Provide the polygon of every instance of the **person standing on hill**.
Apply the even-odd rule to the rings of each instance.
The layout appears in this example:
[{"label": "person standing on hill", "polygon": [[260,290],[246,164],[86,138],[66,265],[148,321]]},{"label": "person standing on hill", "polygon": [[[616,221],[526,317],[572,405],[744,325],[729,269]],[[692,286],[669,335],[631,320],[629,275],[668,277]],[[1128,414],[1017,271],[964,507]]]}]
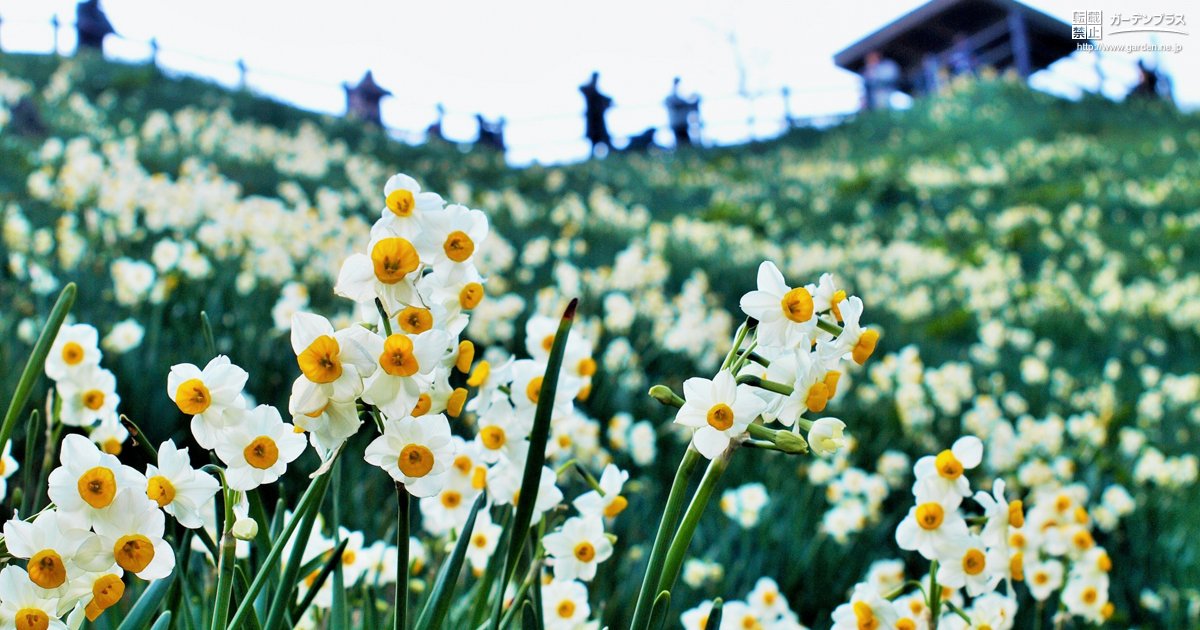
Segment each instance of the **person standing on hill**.
[{"label": "person standing on hill", "polygon": [[884,57],[877,51],[871,51],[866,55],[865,67],[862,73],[866,100],[866,108],[872,110],[889,108],[892,96],[898,88],[900,77],[900,67],[894,60]]},{"label": "person standing on hill", "polygon": [[[585,119],[586,127],[585,134],[592,146],[592,155],[603,155],[612,150],[611,139],[606,125],[605,116],[606,110],[612,106],[612,99],[598,90],[598,72],[593,72],[589,82],[579,88],[585,100]],[[604,152],[599,152],[599,146],[604,146]]]},{"label": "person standing on hill", "polygon": [[679,94],[680,77],[674,77],[671,94],[665,99],[664,103],[667,110],[669,126],[674,134],[676,147],[690,146],[692,143],[690,135],[690,128],[693,114],[698,115],[699,98],[689,99]]}]

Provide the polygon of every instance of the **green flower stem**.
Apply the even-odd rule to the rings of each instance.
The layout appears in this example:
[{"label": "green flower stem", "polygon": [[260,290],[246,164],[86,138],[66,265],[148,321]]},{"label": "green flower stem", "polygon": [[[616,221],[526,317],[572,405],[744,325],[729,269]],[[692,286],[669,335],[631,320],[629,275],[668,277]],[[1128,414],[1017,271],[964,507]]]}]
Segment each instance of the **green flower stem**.
[{"label": "green flower stem", "polygon": [[817,326],[818,328],[835,336],[839,335],[843,332],[843,328],[834,323],[828,321],[818,317],[817,320]]},{"label": "green flower stem", "polygon": [[745,384],[762,389],[783,395],[788,396],[793,393],[793,387],[785,384],[767,380],[753,375],[739,376],[736,380],[738,384]]},{"label": "green flower stem", "polygon": [[633,619],[630,627],[634,630],[640,630],[646,627],[649,621],[653,600],[659,593],[657,586],[662,572],[664,560],[679,519],[689,482],[701,458],[701,454],[690,444],[681,461],[670,490],[657,533],[655,538],[644,578],[636,601]]},{"label": "green flower stem", "polygon": [[734,375],[738,374],[748,361],[750,356],[758,346],[757,340],[753,340],[749,345],[746,350],[738,354],[731,366],[730,370]]},{"label": "green flower stem", "polygon": [[407,622],[407,614],[409,583],[409,536],[411,504],[410,495],[402,483],[396,482],[398,505],[396,542],[397,550],[397,577],[395,589],[395,615],[394,630],[405,630]]},{"label": "green flower stem", "polygon": [[752,422],[747,428],[747,432],[754,440],[768,442],[774,450],[794,454],[803,454],[808,452],[808,445],[805,439],[792,430],[779,430],[771,429],[757,422]]},{"label": "green flower stem", "polygon": [[507,627],[523,599],[526,595],[534,581],[538,579],[543,560],[538,559],[531,563],[529,570],[525,578],[520,585],[512,601],[512,603],[501,620],[500,625],[501,628]]},{"label": "green flower stem", "polygon": [[937,630],[941,613],[941,586],[937,583],[936,575],[939,565],[937,560],[931,561],[928,596],[928,603],[931,615],[931,630]]},{"label": "green flower stem", "polygon": [[752,351],[746,355],[747,359],[756,363],[764,367],[770,367],[771,361],[756,352]]},{"label": "green flower stem", "polygon": [[945,603],[947,607],[961,618],[967,623],[968,627],[972,625],[973,623],[970,617],[959,607],[948,599]]},{"label": "green flower stem", "polygon": [[[60,328],[73,305],[77,291],[75,283],[68,283],[61,292],[37,340],[19,379],[10,401],[0,428],[0,450],[10,441],[16,422],[30,395],[39,375],[43,372],[46,359]],[[54,422],[48,418],[48,424]]]},{"label": "green flower stem", "polygon": [[711,499],[729,462],[733,449],[729,449],[711,461],[689,506],[668,551],[658,586],[657,591],[671,591],[680,573],[690,543],[703,513]]},{"label": "green flower stem", "polygon": [[234,522],[233,505],[235,501],[234,492],[229,490],[222,474],[222,482],[224,502],[224,514],[223,531],[220,543],[220,554],[218,568],[218,577],[211,630],[223,630],[227,625],[232,594],[234,571],[236,563],[236,539],[232,536],[232,531]]},{"label": "green flower stem", "polygon": [[722,363],[721,370],[725,370],[731,366],[750,328],[749,324],[751,320],[747,319],[739,328],[733,344],[730,350]]},{"label": "green flower stem", "polygon": [[392,332],[390,319],[382,302],[379,298],[375,298],[375,305],[381,319],[381,324],[384,330],[385,336],[391,336]]}]

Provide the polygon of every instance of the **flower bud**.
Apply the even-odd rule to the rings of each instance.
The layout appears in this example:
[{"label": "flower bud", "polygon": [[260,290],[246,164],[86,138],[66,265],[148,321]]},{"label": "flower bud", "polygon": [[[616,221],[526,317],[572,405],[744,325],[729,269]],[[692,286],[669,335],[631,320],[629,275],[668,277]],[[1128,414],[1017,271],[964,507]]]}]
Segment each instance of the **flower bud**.
[{"label": "flower bud", "polygon": [[684,400],[672,391],[669,387],[662,385],[655,385],[650,389],[649,394],[652,398],[665,405],[679,408],[683,406]]},{"label": "flower bud", "polygon": [[800,435],[791,431],[785,430],[779,430],[775,435],[774,442],[777,447],[784,452],[795,454],[803,454],[809,452],[809,446],[807,441]]},{"label": "flower bud", "polygon": [[254,539],[258,532],[258,524],[253,518],[245,517],[238,517],[235,521],[231,532],[235,538],[245,541],[249,541]]},{"label": "flower bud", "polygon": [[826,417],[815,421],[809,431],[808,440],[814,453],[822,456],[835,454],[846,442],[843,433],[845,426],[844,422],[836,418]]}]

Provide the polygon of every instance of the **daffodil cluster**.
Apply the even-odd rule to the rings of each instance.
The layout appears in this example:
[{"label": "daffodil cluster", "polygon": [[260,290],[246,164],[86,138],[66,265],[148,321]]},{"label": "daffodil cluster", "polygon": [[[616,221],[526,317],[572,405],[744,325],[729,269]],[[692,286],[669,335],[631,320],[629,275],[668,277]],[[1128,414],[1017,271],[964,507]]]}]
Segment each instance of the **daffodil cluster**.
[{"label": "daffodil cluster", "polygon": [[[852,599],[833,613],[834,628],[888,627],[907,630],[932,627],[1012,629],[1020,595],[1014,585],[1023,582],[1040,616],[1045,602],[1058,593],[1056,617],[1080,616],[1090,623],[1101,624],[1115,612],[1107,594],[1112,561],[1092,536],[1093,521],[1086,510],[1087,489],[1080,485],[1038,489],[1031,495],[1028,510],[1024,502],[1006,497],[1007,484],[997,478],[990,491],[972,492],[966,472],[978,468],[983,458],[983,444],[977,437],[970,436],[958,439],[950,448],[918,460],[913,467],[915,479],[912,489],[915,503],[894,531],[899,548],[917,552],[931,563],[930,573],[916,582],[921,591],[909,593],[902,562],[880,562],[872,566],[866,581],[856,585]],[[963,511],[963,499],[971,497],[981,512],[974,516]]]},{"label": "daffodil cluster", "polygon": [[26,519],[15,517],[3,525],[4,541],[11,556],[23,560],[26,567],[6,566],[0,576],[0,610],[9,608],[7,619],[24,628],[62,627],[62,619],[75,628],[83,619],[94,620],[122,599],[129,574],[151,582],[171,575],[176,563],[175,552],[165,538],[168,514],[187,529],[201,527],[200,510],[212,502],[219,485],[215,478],[191,467],[187,449],[177,449],[171,441],[161,444],[157,461],[142,472],[120,463],[116,456],[102,451],[85,437],[74,433],[66,435],[61,442],[60,465],[49,473],[48,483],[51,506]]},{"label": "daffodil cluster", "polygon": [[679,617],[683,630],[740,630],[747,629],[770,630],[806,630],[807,627],[800,623],[798,616],[792,611],[785,597],[774,580],[768,577],[763,577],[758,579],[744,600],[734,600],[723,602],[721,609],[721,617],[719,626],[713,626],[709,623],[713,614],[714,600],[706,600],[686,611]]},{"label": "daffodil cluster", "polygon": [[758,267],[757,289],[742,296],[741,307],[752,323],[740,331],[737,345],[713,380],[694,376],[684,383],[684,401],[674,421],[692,429],[692,445],[709,460],[718,457],[732,445],[747,440],[749,425],[777,421],[799,436],[801,430],[807,431],[807,446],[814,454],[826,456],[836,453],[845,443],[845,422],[829,416],[811,420],[803,415],[822,413],[836,393],[846,363],[863,365],[874,352],[879,336],[879,331],[862,326],[863,305],[861,299],[836,288],[832,275],[823,273],[816,285],[790,287],[775,264],[767,260]]},{"label": "daffodil cluster", "polygon": [[115,374],[100,365],[103,355],[97,329],[89,324],[80,323],[61,327],[45,362],[45,373],[54,382],[58,408],[57,420],[66,426],[82,428],[108,454],[119,455],[129,434],[119,420],[118,407],[120,403]]}]

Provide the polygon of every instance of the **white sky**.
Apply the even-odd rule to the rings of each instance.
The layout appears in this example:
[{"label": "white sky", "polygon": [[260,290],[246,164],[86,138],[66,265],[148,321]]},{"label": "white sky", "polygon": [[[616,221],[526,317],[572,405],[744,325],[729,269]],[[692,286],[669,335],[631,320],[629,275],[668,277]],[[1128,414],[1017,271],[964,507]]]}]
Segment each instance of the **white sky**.
[{"label": "white sky", "polygon": [[[724,143],[774,135],[781,129],[783,106],[779,88],[790,85],[792,114],[809,115],[850,111],[858,105],[859,80],[832,64],[832,54],[921,4],[924,0],[847,0],[836,3],[791,1],[611,0],[602,4],[565,1],[464,1],[398,2],[343,0],[333,3],[244,0],[100,0],[121,37],[106,41],[110,58],[146,59],[149,38],[158,37],[161,65],[170,70],[208,77],[230,86],[237,82],[236,59],[246,60],[251,88],[307,109],[336,113],[344,111],[343,81],[356,82],[367,68],[395,97],[384,100],[383,121],[417,139],[433,118],[435,103],[444,102],[448,112],[444,132],[453,139],[474,139],[474,113],[506,118],[510,162],[575,160],[587,154],[578,86],[598,69],[601,88],[616,100],[607,120],[616,143],[651,126],[665,127],[664,99],[674,75],[683,77],[685,91],[701,94],[705,141]],[[75,0],[0,0],[0,40],[5,50],[48,51],[51,45],[50,17],[56,13],[65,25],[73,22]],[[1116,0],[1031,0],[1028,4],[1070,23],[1072,10],[1103,10],[1106,24],[1114,13],[1183,14],[1190,20],[1184,31],[1200,31],[1200,6],[1181,0],[1129,3]],[[1162,66],[1173,78],[1178,100],[1189,108],[1200,106],[1200,36],[1164,35],[1157,41],[1182,45],[1182,52],[1160,54]],[[1078,94],[1078,86],[1097,87],[1090,54],[1079,54],[1034,78],[1037,85],[1063,94]],[[1105,53],[1106,92],[1118,97],[1135,81],[1134,54]],[[738,56],[743,60],[747,89],[765,94],[754,101],[755,126],[747,124],[752,107],[739,94]],[[1106,36],[1105,44],[1150,42],[1145,35]],[[74,50],[74,30],[67,26],[59,36],[60,51]],[[668,133],[659,131],[659,143],[669,144]]]}]

